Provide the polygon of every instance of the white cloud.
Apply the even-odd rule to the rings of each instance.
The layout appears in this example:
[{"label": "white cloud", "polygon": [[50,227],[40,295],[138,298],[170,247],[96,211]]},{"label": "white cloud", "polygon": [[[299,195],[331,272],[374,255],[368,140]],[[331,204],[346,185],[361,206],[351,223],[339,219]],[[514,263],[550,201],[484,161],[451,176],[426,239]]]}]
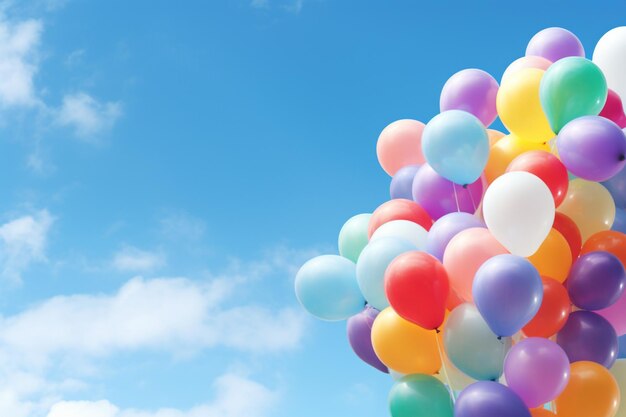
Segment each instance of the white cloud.
[{"label": "white cloud", "polygon": [[269,5],[269,0],[252,0],[250,4],[252,7],[257,8],[267,8]]},{"label": "white cloud", "polygon": [[143,250],[130,246],[126,246],[119,251],[114,255],[112,263],[114,268],[120,271],[131,272],[143,272],[152,271],[165,265],[166,262],[165,257],[162,253],[152,252]]},{"label": "white cloud", "polygon": [[79,138],[88,139],[98,135],[110,129],[122,114],[122,107],[120,102],[107,102],[103,103],[97,100],[88,94],[83,92],[79,92],[74,94],[69,94],[64,96],[62,105],[58,112],[57,121],[60,125],[73,128],[75,133]]}]

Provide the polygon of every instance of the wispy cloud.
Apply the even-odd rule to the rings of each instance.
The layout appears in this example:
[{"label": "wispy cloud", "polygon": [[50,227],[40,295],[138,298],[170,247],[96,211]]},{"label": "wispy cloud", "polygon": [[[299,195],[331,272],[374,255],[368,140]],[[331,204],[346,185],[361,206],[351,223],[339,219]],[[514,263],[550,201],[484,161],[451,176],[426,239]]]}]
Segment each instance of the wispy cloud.
[{"label": "wispy cloud", "polygon": [[265,8],[269,7],[269,0],[252,0],[250,4],[252,7],[257,8]]},{"label": "wispy cloud", "polygon": [[273,7],[279,8],[291,13],[295,14],[299,14],[302,10],[304,6],[304,0],[251,0],[250,6],[257,9],[269,9]]},{"label": "wispy cloud", "polygon": [[114,255],[112,262],[113,267],[119,271],[128,272],[146,272],[153,271],[165,265],[166,261],[164,253],[146,251],[130,246],[125,246]]},{"label": "wispy cloud", "polygon": [[122,106],[120,102],[100,102],[88,94],[83,92],[65,95],[62,104],[57,113],[57,121],[60,125],[72,128],[78,138],[89,140],[111,129],[118,119],[122,114]]}]

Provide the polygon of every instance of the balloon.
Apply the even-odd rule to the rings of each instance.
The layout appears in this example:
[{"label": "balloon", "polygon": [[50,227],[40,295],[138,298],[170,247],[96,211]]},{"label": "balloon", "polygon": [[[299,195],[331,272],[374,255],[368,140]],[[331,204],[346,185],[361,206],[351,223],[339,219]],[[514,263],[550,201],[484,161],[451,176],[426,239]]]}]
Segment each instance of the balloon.
[{"label": "balloon", "polygon": [[442,264],[433,256],[424,252],[414,251],[405,253],[394,259],[388,267],[385,274],[385,291],[390,304],[397,313],[403,318],[426,329],[432,330],[439,328],[444,319],[449,288],[448,276]]},{"label": "balloon", "polygon": [[357,283],[354,263],[342,257],[334,255],[322,255],[314,258],[305,263],[298,272],[295,279],[295,289],[298,300],[307,311],[320,319],[333,321],[346,319],[362,310],[365,301],[362,296]]},{"label": "balloon", "polygon": [[432,219],[436,220],[447,214],[454,212],[460,212],[475,213],[478,206],[482,198],[483,190],[482,178],[480,178],[471,184],[464,186],[459,185],[452,182],[439,175],[429,164],[423,164],[415,176],[412,187],[413,199],[424,208]]},{"label": "balloon", "polygon": [[577,258],[581,250],[582,244],[582,238],[579,230],[575,223],[567,216],[560,212],[556,212],[553,227],[553,229],[557,231],[566,239],[571,251],[571,259],[573,260]]},{"label": "balloon", "polygon": [[522,328],[524,334],[528,337],[540,337],[549,338],[558,332],[566,323],[571,311],[570,299],[566,288],[559,282],[551,278],[542,278],[543,288],[543,297],[541,305],[538,311],[531,321]]},{"label": "balloon", "polygon": [[569,383],[563,392],[556,400],[556,408],[559,416],[568,417],[614,417],[620,403],[620,392],[615,379],[608,370],[594,362],[586,361],[582,361],[571,364]]},{"label": "balloon", "polygon": [[600,364],[607,368],[611,367],[617,358],[618,349],[617,336],[613,328],[608,321],[599,315],[593,312],[580,310],[571,313],[565,326],[561,329],[557,335],[557,342],[564,350],[567,354],[571,363],[579,361],[592,361]]},{"label": "balloon", "polygon": [[585,241],[593,234],[601,231],[610,229],[615,217],[615,206],[609,192],[600,184],[577,178],[571,181],[568,188],[568,192],[564,201],[559,207],[558,211],[570,217],[576,224],[580,231],[583,241]]},{"label": "balloon", "polygon": [[419,205],[413,201],[402,199],[393,199],[382,204],[373,213],[368,226],[368,236],[371,237],[376,230],[383,224],[393,220],[408,220],[418,224],[429,231],[432,221],[426,211]]},{"label": "balloon", "polygon": [[510,132],[523,139],[528,141],[542,143],[546,142],[554,136],[553,132],[541,106],[539,91],[541,80],[544,75],[544,71],[533,68],[528,68],[517,71],[509,76],[501,86],[498,92],[497,101],[498,113],[503,123]]},{"label": "balloon", "polygon": [[390,176],[394,176],[398,170],[407,165],[421,164],[425,162],[422,152],[421,143],[424,124],[415,120],[406,119],[396,121],[387,126],[381,133],[378,139],[376,151],[380,165]]},{"label": "balloon", "polygon": [[622,233],[614,231],[606,231],[602,231],[594,234],[586,240],[582,248],[581,253],[584,254],[596,251],[605,251],[610,253],[617,257],[626,268],[626,235]]},{"label": "balloon", "polygon": [[548,410],[543,408],[535,408],[530,410],[531,416],[534,417],[556,417],[556,414],[555,414]]},{"label": "balloon", "polygon": [[554,62],[570,56],[585,57],[585,52],[583,46],[579,39],[571,32],[565,29],[558,27],[552,27],[542,30],[533,36],[528,45],[526,51],[526,56],[539,56]]},{"label": "balloon", "polygon": [[555,398],[565,389],[569,380],[570,364],[567,355],[559,345],[549,340],[542,338],[531,337],[523,340],[513,346],[507,355],[504,364],[504,373],[508,387],[517,394],[529,408],[537,407]]},{"label": "balloon", "polygon": [[527,260],[518,256],[506,254],[496,256],[483,263],[476,273],[473,285],[473,295],[476,306],[491,329],[498,336],[511,336],[516,333],[535,316],[541,304],[543,293],[543,285],[539,274],[534,266]]},{"label": "balloon", "polygon": [[391,308],[387,308],[380,313],[374,322],[372,329],[372,343],[377,356],[385,365],[394,370],[406,374],[421,373],[431,375],[439,371],[441,364],[435,331],[426,330],[402,318]]},{"label": "balloon", "polygon": [[607,94],[607,84],[601,70],[592,62],[582,57],[568,57],[554,63],[545,73],[541,81],[540,96],[542,107],[554,132],[558,133],[565,125],[579,117],[590,115],[597,116],[605,105]]},{"label": "balloon", "polygon": [[458,306],[450,313],[444,325],[443,336],[445,350],[452,363],[464,373],[478,380],[496,380],[502,375],[504,358],[512,343],[510,338],[499,338],[491,330],[474,305],[467,303]]},{"label": "balloon", "polygon": [[[626,360],[618,360],[615,364],[610,370],[610,372],[615,379],[620,391],[622,392],[626,392]],[[615,414],[615,417],[626,417],[626,401],[620,400],[617,407],[618,409],[617,414]]]},{"label": "balloon", "polygon": [[530,412],[518,395],[505,386],[496,382],[486,381],[480,381],[471,385],[462,391],[455,404],[454,417],[531,417]]},{"label": "balloon", "polygon": [[412,200],[412,186],[415,175],[419,169],[421,165],[408,165],[398,170],[394,175],[390,184],[390,197],[393,199],[403,199]]},{"label": "balloon", "polygon": [[354,216],[347,221],[340,230],[338,241],[338,246],[340,255],[356,263],[362,251],[368,243],[368,227],[371,216],[370,212]]},{"label": "balloon", "polygon": [[612,231],[614,231],[622,233],[626,233],[626,210],[622,209],[617,209],[616,207],[616,212],[614,222],[611,228]]},{"label": "balloon", "polygon": [[626,168],[623,169],[614,176],[608,180],[602,183],[606,188],[609,192],[614,200],[616,206],[623,209],[626,208]]},{"label": "balloon", "polygon": [[529,151],[518,156],[508,165],[507,172],[522,171],[528,172],[535,175],[545,183],[549,189],[554,199],[555,206],[558,206],[564,199],[566,195],[569,181],[567,170],[558,158],[549,152],[541,151]]},{"label": "balloon", "polygon": [[440,98],[440,111],[443,112],[450,110],[462,110],[472,114],[479,119],[484,126],[488,126],[495,121],[497,116],[496,105],[496,97],[499,86],[497,82],[491,75],[484,71],[477,69],[466,69],[458,72],[448,79],[442,90]]},{"label": "balloon", "polygon": [[489,154],[489,142],[487,132],[481,122],[472,114],[459,110],[448,110],[434,117],[425,127],[422,142],[422,150],[426,160],[433,169],[443,177],[455,183],[463,185],[475,182],[480,176],[487,162]]},{"label": "balloon", "polygon": [[475,379],[467,375],[457,368],[450,360],[444,350],[443,355],[442,367],[439,373],[434,376],[455,391],[459,391],[476,382]]},{"label": "balloon", "polygon": [[371,237],[370,242],[383,238],[389,237],[402,239],[411,243],[419,250],[423,250],[425,249],[428,232],[420,225],[407,220],[393,220],[384,224],[377,229]]},{"label": "balloon", "polygon": [[610,179],[621,171],[626,163],[626,136],[620,127],[613,122],[600,116],[587,116],[578,118],[570,122],[560,131],[556,141],[560,159],[570,172],[576,176],[592,181],[604,181]]},{"label": "balloon", "polygon": [[508,172],[498,178],[490,185],[485,194],[483,202],[483,215],[488,228],[497,240],[512,253],[521,256],[529,256],[536,252],[550,231],[554,220],[555,207],[553,198],[550,190],[543,181],[536,176],[527,172]]},{"label": "balloon", "polygon": [[356,266],[356,275],[359,287],[363,295],[369,304],[379,310],[386,308],[389,304],[385,294],[384,285],[384,275],[388,265],[399,255],[403,253],[415,250],[417,248],[407,240],[390,237],[384,237],[370,242],[363,251],[360,256]]},{"label": "balloon", "polygon": [[626,26],[622,26],[613,29],[606,33],[598,42],[593,53],[593,62],[600,67],[607,80],[608,87],[615,91],[620,97],[626,97],[626,75],[623,70],[626,66]]},{"label": "balloon", "polygon": [[431,228],[428,234],[426,244],[426,251],[440,260],[443,261],[444,252],[448,244],[452,238],[462,231],[471,228],[482,227],[486,227],[483,221],[473,215],[462,212],[450,213],[438,219]]},{"label": "balloon", "polygon": [[475,274],[483,263],[494,256],[508,252],[493,236],[488,229],[481,228],[471,228],[462,231],[452,238],[448,244],[444,253],[443,262],[449,277],[451,287],[461,299],[468,301],[472,301],[472,286]]},{"label": "balloon", "polygon": [[618,337],[618,342],[619,350],[618,355],[618,360],[614,366],[615,367],[619,362],[626,363],[626,361],[620,361],[619,359],[623,359],[626,358],[626,335],[623,335]]},{"label": "balloon", "polygon": [[505,134],[499,131],[492,129],[487,129],[488,136],[489,140],[489,145],[490,147],[498,141],[505,136]]},{"label": "balloon", "polygon": [[551,229],[548,235],[539,248],[532,256],[527,258],[537,269],[540,275],[552,278],[559,282],[564,282],[568,275],[572,262],[571,249],[566,239],[555,229]]},{"label": "balloon", "polygon": [[357,356],[366,363],[384,373],[389,373],[388,369],[377,357],[372,346],[371,335],[371,330],[375,319],[379,313],[378,310],[368,306],[361,312],[349,318],[347,322],[347,334],[350,345]]},{"label": "balloon", "polygon": [[623,293],[626,282],[626,273],[622,264],[618,258],[608,252],[598,251],[584,254],[574,263],[567,281],[568,291],[573,304],[582,309],[591,310],[598,310],[608,307],[616,302]]},{"label": "balloon", "polygon": [[609,307],[604,309],[595,311],[598,314],[608,320],[615,330],[616,334],[620,336],[626,334],[626,292],[623,292],[619,299],[615,303]]},{"label": "balloon", "polygon": [[449,393],[445,386],[433,376],[416,374],[406,376],[396,383],[389,394],[390,410],[392,417],[453,417],[453,407]]},{"label": "balloon", "polygon": [[501,83],[506,82],[507,78],[516,72],[520,70],[528,68],[532,68],[539,69],[544,71],[548,69],[552,62],[542,57],[538,56],[526,56],[520,58],[516,60],[508,66],[503,75],[501,79]]},{"label": "balloon", "polygon": [[599,115],[608,119],[612,121],[622,128],[626,128],[626,116],[624,112],[622,101],[619,95],[612,90],[608,89],[607,99],[603,108]]},{"label": "balloon", "polygon": [[539,143],[523,140],[516,136],[511,134],[499,140],[491,148],[488,162],[485,168],[485,177],[488,183],[492,182],[498,177],[504,173],[511,162],[518,156],[525,152],[538,150],[550,152],[550,147],[544,143]]}]

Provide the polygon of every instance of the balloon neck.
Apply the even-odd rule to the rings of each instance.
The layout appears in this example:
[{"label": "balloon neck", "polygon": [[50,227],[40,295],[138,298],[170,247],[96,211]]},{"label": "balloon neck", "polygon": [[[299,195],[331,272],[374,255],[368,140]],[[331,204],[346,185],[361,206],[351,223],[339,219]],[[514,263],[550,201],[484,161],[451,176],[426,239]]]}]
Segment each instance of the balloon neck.
[{"label": "balloon neck", "polygon": [[618,159],[620,160],[618,161],[624,161],[626,158],[626,157],[623,153],[622,155],[620,155]]},{"label": "balloon neck", "polygon": [[502,336],[497,336],[497,340],[501,340],[500,341],[502,340]]},{"label": "balloon neck", "polygon": [[436,329],[435,330],[437,334],[441,333],[441,330],[438,328]]},{"label": "balloon neck", "polygon": [[461,186],[465,189],[467,189],[468,185],[469,184],[465,184]]}]

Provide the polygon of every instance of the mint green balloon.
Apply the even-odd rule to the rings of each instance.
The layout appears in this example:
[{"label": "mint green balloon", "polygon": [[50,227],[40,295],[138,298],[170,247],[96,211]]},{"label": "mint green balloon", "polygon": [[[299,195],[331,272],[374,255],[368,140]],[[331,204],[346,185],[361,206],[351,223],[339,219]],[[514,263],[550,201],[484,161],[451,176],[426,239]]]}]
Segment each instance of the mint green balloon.
[{"label": "mint green balloon", "polygon": [[453,406],[449,392],[445,386],[438,380],[432,376],[420,374],[413,374],[404,377],[393,386],[389,397],[391,417],[453,417]]},{"label": "mint green balloon", "polygon": [[343,226],[339,234],[338,245],[340,255],[356,263],[361,252],[368,243],[368,227],[371,214],[368,213],[352,216]]},{"label": "mint green balloon", "polygon": [[598,115],[604,106],[608,93],[606,80],[600,68],[591,61],[581,57],[567,57],[559,60],[551,65],[543,75],[540,86],[540,98],[542,107],[553,131],[557,133],[569,122],[576,118],[588,115]]}]

